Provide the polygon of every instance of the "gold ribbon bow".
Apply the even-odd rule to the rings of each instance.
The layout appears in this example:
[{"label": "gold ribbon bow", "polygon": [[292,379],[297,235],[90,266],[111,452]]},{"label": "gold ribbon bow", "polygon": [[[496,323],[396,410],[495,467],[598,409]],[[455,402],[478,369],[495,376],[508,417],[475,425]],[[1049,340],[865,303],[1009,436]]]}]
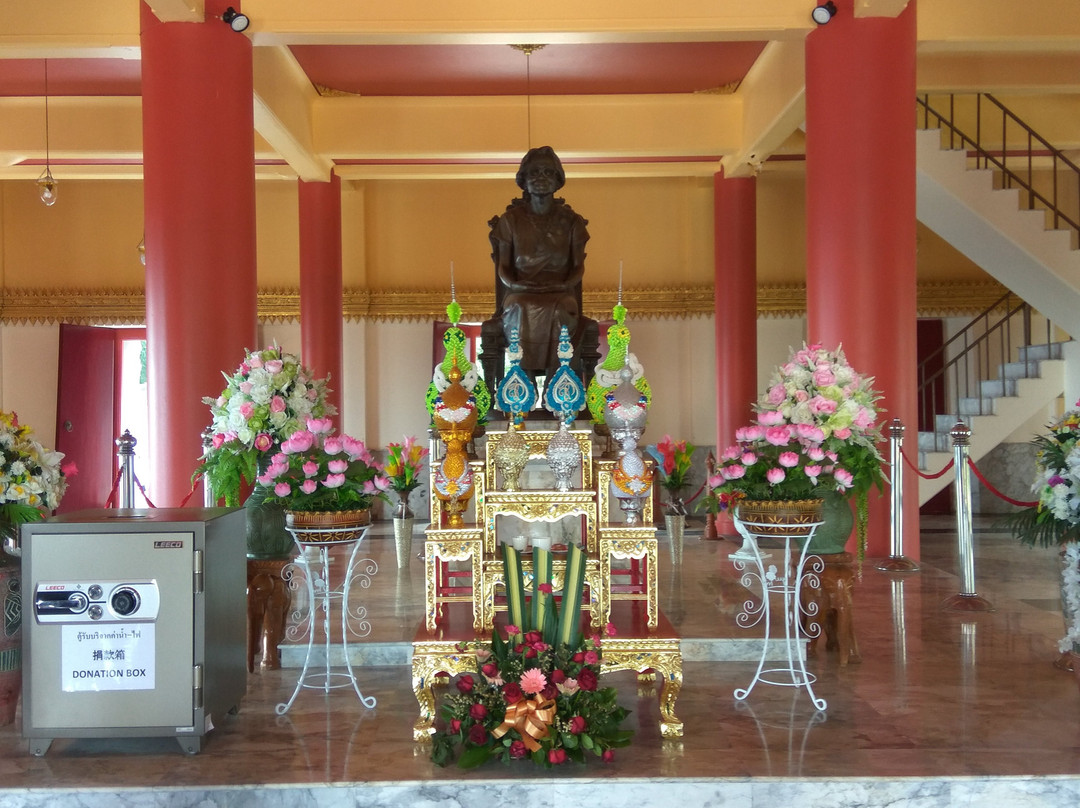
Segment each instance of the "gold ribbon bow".
[{"label": "gold ribbon bow", "polygon": [[556,700],[542,698],[541,694],[536,694],[532,699],[520,701],[508,706],[503,723],[491,733],[497,740],[512,729],[518,731],[527,749],[532,753],[541,747],[538,741],[548,736],[549,727],[556,715]]}]

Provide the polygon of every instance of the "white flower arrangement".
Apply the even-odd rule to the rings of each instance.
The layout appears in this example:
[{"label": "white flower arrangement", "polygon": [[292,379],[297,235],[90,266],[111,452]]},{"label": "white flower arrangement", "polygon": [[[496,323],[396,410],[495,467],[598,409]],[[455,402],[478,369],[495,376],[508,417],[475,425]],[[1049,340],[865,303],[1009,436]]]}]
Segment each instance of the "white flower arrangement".
[{"label": "white flower arrangement", "polygon": [[31,428],[19,424],[14,412],[0,412],[0,521],[10,524],[39,520],[57,508],[67,487],[65,474],[75,472],[72,464],[62,464],[64,454],[44,448],[34,437]]}]

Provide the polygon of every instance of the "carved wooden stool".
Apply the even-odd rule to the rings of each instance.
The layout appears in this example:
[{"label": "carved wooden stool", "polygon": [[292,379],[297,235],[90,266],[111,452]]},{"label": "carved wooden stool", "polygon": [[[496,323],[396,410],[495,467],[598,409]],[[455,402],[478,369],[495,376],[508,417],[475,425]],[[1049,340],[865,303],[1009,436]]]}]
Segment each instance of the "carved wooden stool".
[{"label": "carved wooden stool", "polygon": [[845,553],[819,555],[824,563],[824,569],[820,576],[820,588],[813,588],[804,584],[801,591],[804,608],[810,603],[817,603],[817,614],[805,619],[820,626],[820,632],[808,641],[807,655],[815,653],[818,639],[824,634],[826,638],[826,649],[839,651],[839,665],[861,662],[853,621],[852,593],[854,586],[853,554]]},{"label": "carved wooden stool", "polygon": [[261,667],[268,669],[277,669],[281,668],[279,646],[283,639],[291,595],[287,584],[282,577],[282,570],[292,559],[249,559],[247,561],[247,607],[248,611],[247,652],[248,672],[254,672],[255,657],[261,653]]}]

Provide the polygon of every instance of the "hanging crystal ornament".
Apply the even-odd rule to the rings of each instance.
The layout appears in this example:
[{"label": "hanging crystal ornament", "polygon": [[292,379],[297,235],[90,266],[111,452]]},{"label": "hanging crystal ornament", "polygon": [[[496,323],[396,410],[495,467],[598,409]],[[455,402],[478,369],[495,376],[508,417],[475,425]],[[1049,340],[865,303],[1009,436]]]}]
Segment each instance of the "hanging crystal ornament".
[{"label": "hanging crystal ornament", "polygon": [[39,189],[39,197],[46,206],[53,206],[57,198],[57,183],[51,173],[50,160],[49,133],[49,105],[48,82],[48,59],[44,61],[45,79],[45,129],[46,163],[45,171],[39,177],[36,183]]}]

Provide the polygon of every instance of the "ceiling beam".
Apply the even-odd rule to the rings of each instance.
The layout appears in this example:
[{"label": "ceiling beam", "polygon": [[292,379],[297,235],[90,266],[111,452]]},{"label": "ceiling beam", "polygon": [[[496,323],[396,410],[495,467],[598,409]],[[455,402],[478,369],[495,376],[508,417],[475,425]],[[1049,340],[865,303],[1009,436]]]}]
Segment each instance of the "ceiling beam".
[{"label": "ceiling beam", "polygon": [[204,0],[144,0],[157,18],[162,22],[203,22],[205,18]]},{"label": "ceiling beam", "polygon": [[311,108],[319,96],[287,47],[280,46],[253,48],[254,121],[256,130],[293,170],[300,179],[307,181],[328,181],[333,167],[331,159],[325,155],[317,153],[313,147]]}]

